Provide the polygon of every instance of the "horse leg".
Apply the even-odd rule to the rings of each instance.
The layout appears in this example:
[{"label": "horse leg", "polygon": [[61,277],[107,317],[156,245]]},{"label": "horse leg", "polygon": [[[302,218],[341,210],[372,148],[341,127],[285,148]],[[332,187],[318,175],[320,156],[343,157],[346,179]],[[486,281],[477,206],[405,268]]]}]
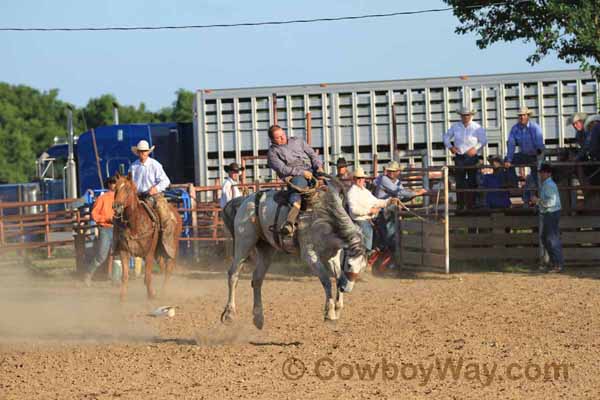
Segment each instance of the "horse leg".
[{"label": "horse leg", "polygon": [[154,264],[154,259],[153,250],[146,255],[145,260],[145,276],[144,280],[147,292],[147,298],[151,300],[155,298],[156,294],[152,287],[152,271]]},{"label": "horse leg", "polygon": [[315,275],[317,275],[325,291],[325,296],[324,317],[325,321],[336,320],[337,316],[335,310],[335,304],[332,293],[332,283],[330,279],[330,275],[321,262],[320,262],[318,257],[312,246],[312,245],[307,244],[301,247],[301,256],[308,264]]},{"label": "horse leg", "polygon": [[256,263],[256,267],[253,273],[252,284],[254,297],[253,314],[253,321],[255,326],[259,329],[263,329],[264,319],[261,290],[264,279],[270,265],[273,252],[274,249],[267,244],[263,244],[256,247],[257,256]]},{"label": "horse leg", "polygon": [[[252,248],[256,246],[257,238],[255,234],[247,237],[236,237],[234,241],[234,255],[232,264],[228,272],[228,301],[222,314],[221,315],[221,323],[232,322],[236,314],[235,305],[235,292],[239,277],[239,273],[244,261],[246,260]],[[246,232],[250,232],[247,229]]]},{"label": "horse leg", "polygon": [[122,280],[120,290],[120,301],[123,302],[126,300],[127,294],[127,290],[129,270],[129,261],[130,255],[124,251],[120,251],[119,255],[121,260],[122,266]]},{"label": "horse leg", "polygon": [[172,267],[171,266],[171,260],[166,257],[167,256],[161,255],[157,257],[158,264],[159,262],[160,269],[164,276],[163,282],[161,288],[160,295],[163,296],[166,294],[166,289],[170,276]]}]

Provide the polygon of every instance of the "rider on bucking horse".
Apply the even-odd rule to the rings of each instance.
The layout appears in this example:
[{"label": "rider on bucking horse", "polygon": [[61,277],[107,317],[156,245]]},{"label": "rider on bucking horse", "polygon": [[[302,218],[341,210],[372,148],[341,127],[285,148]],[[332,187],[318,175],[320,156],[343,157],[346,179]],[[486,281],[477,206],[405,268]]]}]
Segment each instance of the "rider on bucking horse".
[{"label": "rider on bucking horse", "polygon": [[[269,137],[271,141],[271,145],[268,151],[268,166],[274,170],[280,179],[284,180],[289,177],[292,177],[291,184],[299,188],[304,188],[313,187],[316,182],[312,173],[319,173],[323,172],[323,164],[313,149],[303,139],[294,137],[287,138],[285,131],[279,125],[272,125],[268,131]],[[301,194],[293,189],[289,199],[291,206],[286,222],[281,231],[282,234],[289,235],[293,233],[295,224],[301,208]]]},{"label": "rider on bucking horse", "polygon": [[161,232],[161,241],[164,249],[169,257],[175,258],[175,250],[172,239],[176,223],[175,219],[171,212],[170,207],[163,193],[170,184],[170,180],[166,174],[160,162],[150,157],[150,153],[154,150],[155,146],[150,147],[147,141],[141,140],[137,145],[131,147],[133,153],[138,156],[138,160],[132,163],[129,170],[138,192],[138,196],[152,205],[158,216]]}]

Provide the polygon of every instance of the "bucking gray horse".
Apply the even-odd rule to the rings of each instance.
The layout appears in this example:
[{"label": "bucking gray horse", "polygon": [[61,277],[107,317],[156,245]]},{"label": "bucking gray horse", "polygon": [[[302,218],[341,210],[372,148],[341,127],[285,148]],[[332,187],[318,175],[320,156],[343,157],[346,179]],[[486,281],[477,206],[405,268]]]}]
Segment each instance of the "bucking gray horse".
[{"label": "bucking gray horse", "polygon": [[[299,218],[297,234],[300,258],[307,263],[318,277],[325,291],[325,299],[324,314],[325,320],[337,320],[343,305],[343,292],[351,291],[355,278],[367,265],[366,249],[363,244],[361,232],[351,219],[344,206],[345,192],[343,186],[337,179],[330,177],[326,190],[317,190],[312,208],[308,210]],[[258,329],[262,329],[264,322],[261,288],[273,254],[280,249],[274,236],[273,228],[278,229],[286,218],[286,213],[280,213],[276,222],[278,205],[274,197],[277,191],[270,190],[235,199],[229,202],[223,210],[224,223],[233,236],[234,250],[233,262],[228,272],[228,282],[229,292],[227,304],[221,316],[221,322],[231,322],[236,315],[235,292],[241,267],[252,250],[256,249],[256,266],[252,278],[252,284],[254,297],[253,312],[253,322]],[[334,299],[331,277],[336,279],[336,295]]]}]

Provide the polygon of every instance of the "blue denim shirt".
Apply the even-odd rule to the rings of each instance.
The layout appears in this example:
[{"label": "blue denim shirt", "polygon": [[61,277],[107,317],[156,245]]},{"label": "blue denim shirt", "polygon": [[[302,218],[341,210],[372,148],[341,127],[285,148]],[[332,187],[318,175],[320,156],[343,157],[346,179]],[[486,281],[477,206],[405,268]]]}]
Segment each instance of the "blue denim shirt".
[{"label": "blue denim shirt", "polygon": [[383,175],[377,184],[377,188],[375,194],[376,197],[380,199],[387,199],[391,197],[402,199],[415,197],[415,192],[404,188],[400,180],[392,181],[387,175]]},{"label": "blue denim shirt", "polygon": [[524,126],[518,123],[513,126],[509,134],[506,160],[512,162],[516,147],[519,146],[519,152],[528,155],[536,155],[538,150],[544,150],[544,145],[542,133],[540,126],[534,122],[530,121]]},{"label": "blue denim shirt", "polygon": [[540,198],[538,204],[539,209],[541,214],[549,213],[561,210],[561,204],[559,192],[557,186],[552,178],[547,178],[542,184],[540,192]]}]

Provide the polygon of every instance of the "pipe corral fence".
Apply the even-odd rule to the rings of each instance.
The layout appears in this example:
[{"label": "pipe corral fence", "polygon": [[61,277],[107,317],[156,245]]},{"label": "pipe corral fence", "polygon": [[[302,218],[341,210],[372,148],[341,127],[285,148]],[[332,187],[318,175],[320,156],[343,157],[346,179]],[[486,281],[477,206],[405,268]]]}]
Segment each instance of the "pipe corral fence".
[{"label": "pipe corral fence", "polygon": [[[457,189],[452,182],[453,166],[408,167],[402,171],[401,178],[405,186],[413,188],[425,187],[430,192],[420,201],[412,201],[396,211],[396,238],[395,261],[401,268],[449,273],[453,263],[476,262],[491,260],[502,262],[519,261],[529,264],[544,261],[544,252],[539,240],[540,220],[534,208],[526,206],[519,201],[523,192],[537,190],[520,183],[517,187],[489,189]],[[29,202],[0,202],[0,254],[12,251],[21,253],[41,248],[45,256],[52,257],[54,247],[74,246],[79,268],[84,268],[79,261],[94,235],[95,225],[89,220],[90,208],[80,206],[80,199]],[[567,265],[592,265],[600,260],[600,186],[573,182],[578,167],[600,166],[599,162],[575,162],[553,161],[554,168],[570,172],[556,180],[564,203],[560,225],[565,259]],[[221,185],[203,186],[189,185],[176,185],[186,189],[193,200],[191,208],[180,208],[180,212],[190,213],[187,237],[181,237],[181,246],[213,247],[231,240],[225,231],[218,204]],[[501,191],[508,192],[513,204],[508,208],[496,209],[479,207],[468,210],[457,210],[454,198],[457,193],[473,191],[483,198],[489,193]],[[241,190],[246,194],[261,190],[283,188],[283,182],[262,182],[240,183]],[[422,157],[424,151],[400,152],[401,157]],[[66,204],[64,211],[49,211],[49,207],[56,204]],[[489,172],[495,168],[490,165],[483,164],[472,167]],[[545,157],[551,161],[557,155],[550,151]],[[261,161],[261,158],[244,160],[248,162]]]}]

